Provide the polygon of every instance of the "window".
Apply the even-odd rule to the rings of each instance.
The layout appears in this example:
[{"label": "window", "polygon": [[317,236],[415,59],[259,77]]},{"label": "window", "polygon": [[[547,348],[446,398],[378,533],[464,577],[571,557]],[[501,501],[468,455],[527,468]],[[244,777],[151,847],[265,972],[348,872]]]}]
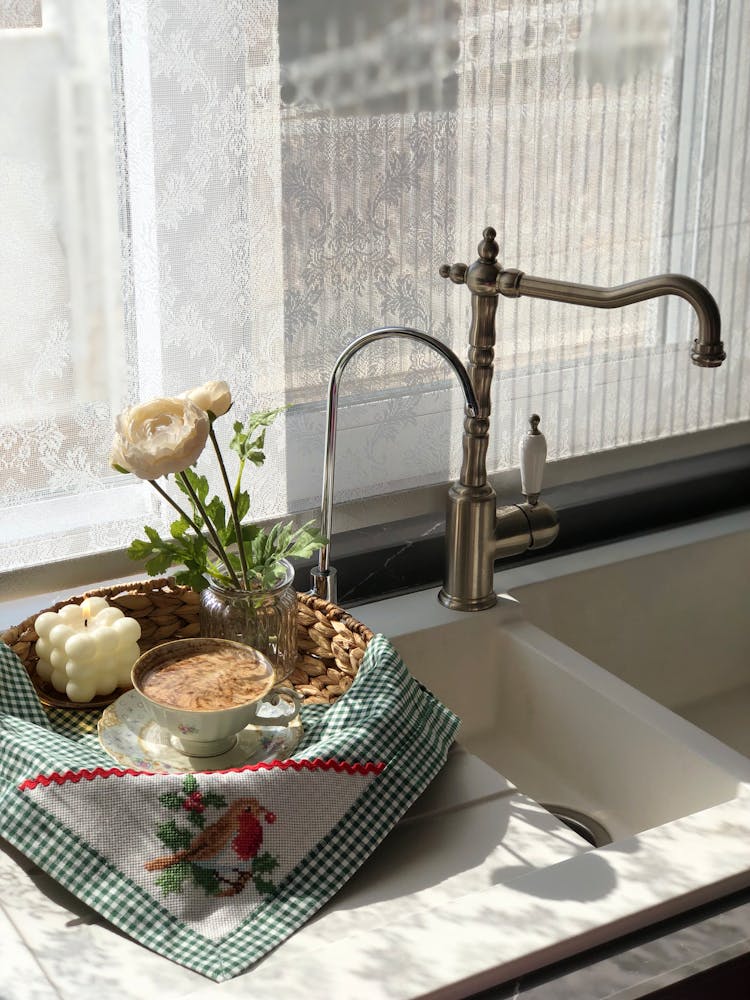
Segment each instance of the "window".
[{"label": "window", "polygon": [[[516,441],[532,409],[542,413],[553,460],[748,420],[748,130],[750,8],[738,0],[538,0],[384,0],[377,4],[339,0],[181,0],[43,0],[41,27],[0,29],[0,203],[0,329],[7,359],[2,379],[0,569],[121,547],[161,514],[151,490],[107,469],[113,415],[124,405],[223,376],[233,387],[239,412],[291,403],[269,442],[269,459],[255,484],[253,517],[272,517],[319,503],[326,383],[338,353],[353,337],[375,326],[398,323],[427,329],[465,356],[469,314],[469,293],[438,278],[440,263],[472,259],[484,225],[497,228],[503,263],[533,274],[608,285],[668,270],[683,270],[708,284],[722,307],[729,362],[708,373],[688,364],[693,316],[684,302],[646,303],[613,313],[533,301],[500,301],[489,467],[496,471],[515,465]],[[460,462],[461,398],[449,371],[422,347],[386,342],[358,355],[343,383],[336,499],[404,490],[453,478]]]}]

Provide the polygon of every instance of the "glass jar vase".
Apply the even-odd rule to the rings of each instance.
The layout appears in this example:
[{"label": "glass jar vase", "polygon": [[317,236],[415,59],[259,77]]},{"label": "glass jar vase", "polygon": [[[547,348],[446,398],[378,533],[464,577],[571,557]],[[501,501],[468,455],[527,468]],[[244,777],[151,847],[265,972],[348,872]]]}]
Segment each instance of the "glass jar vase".
[{"label": "glass jar vase", "polygon": [[287,560],[279,560],[281,574],[278,581],[268,589],[255,589],[247,590],[224,586],[213,580],[201,593],[199,617],[201,636],[230,639],[254,647],[266,655],[275,666],[277,683],[287,679],[294,668],[296,657],[296,624],[297,596],[294,587],[294,569]]}]

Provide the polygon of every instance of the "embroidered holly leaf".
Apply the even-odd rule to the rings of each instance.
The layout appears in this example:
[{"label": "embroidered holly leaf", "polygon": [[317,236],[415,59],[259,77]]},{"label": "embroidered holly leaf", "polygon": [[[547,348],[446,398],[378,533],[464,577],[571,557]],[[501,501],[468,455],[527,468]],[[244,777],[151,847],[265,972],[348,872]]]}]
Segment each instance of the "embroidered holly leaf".
[{"label": "embroidered holly leaf", "polygon": [[190,844],[192,840],[192,835],[188,829],[178,827],[174,818],[158,826],[156,833],[158,838],[171,850],[175,852],[186,849]]},{"label": "embroidered holly leaf", "polygon": [[205,891],[209,895],[218,895],[221,890],[221,885],[215,871],[211,869],[205,868],[193,862],[190,866],[195,883]]},{"label": "embroidered holly leaf", "polygon": [[178,893],[182,891],[184,883],[192,874],[192,865],[186,862],[180,862],[165,869],[155,880],[157,885],[161,887],[165,895],[172,893]]},{"label": "embroidered holly leaf", "polygon": [[190,810],[187,815],[190,823],[199,828],[203,829],[205,825],[205,820],[202,814],[195,810]]},{"label": "embroidered holly leaf", "polygon": [[183,792],[186,796],[198,790],[198,780],[191,774],[187,774],[183,780],[182,787]]},{"label": "embroidered holly leaf", "polygon": [[258,892],[262,894],[268,895],[276,891],[276,886],[271,881],[259,876],[254,876],[253,879],[254,884]]},{"label": "embroidered holly leaf", "polygon": [[257,874],[268,873],[278,866],[278,860],[268,852],[263,852],[255,857],[252,864],[252,869],[253,875]]},{"label": "embroidered holly leaf", "polygon": [[203,793],[203,803],[207,806],[213,807],[219,809],[227,808],[227,802],[223,795],[212,792]]},{"label": "embroidered holly leaf", "polygon": [[181,796],[176,793],[169,792],[164,794],[159,797],[159,802],[165,807],[172,810],[179,810],[182,806],[183,800]]}]

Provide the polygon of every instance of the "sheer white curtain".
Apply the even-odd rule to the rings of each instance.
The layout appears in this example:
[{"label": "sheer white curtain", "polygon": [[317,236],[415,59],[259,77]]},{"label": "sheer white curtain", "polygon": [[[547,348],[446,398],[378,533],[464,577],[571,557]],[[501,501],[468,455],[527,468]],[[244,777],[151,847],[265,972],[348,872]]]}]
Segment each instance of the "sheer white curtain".
[{"label": "sheer white curtain", "polygon": [[14,29],[36,27],[41,25],[41,0],[4,0],[0,6],[0,29]]},{"label": "sheer white curtain", "polygon": [[[535,274],[609,285],[665,270],[685,270],[711,286],[723,311],[729,363],[712,373],[690,367],[691,318],[687,305],[640,305],[612,313],[520,300],[500,303],[490,463],[496,471],[514,464],[517,438],[531,409],[542,412],[554,459],[748,419],[748,119],[750,8],[738,0],[627,2],[623,0],[385,0],[378,4],[345,0],[109,0],[107,42],[103,0],[85,0],[73,25],[67,4],[58,3],[59,66],[41,54],[48,80],[34,97],[30,72],[1,58],[0,124],[17,119],[16,91],[36,102],[19,137],[0,150],[0,169],[16,181],[0,219],[5,253],[0,319],[8,363],[3,378],[1,566],[11,567],[125,545],[156,512],[150,491],[108,472],[106,459],[113,414],[127,402],[184,389],[207,378],[227,378],[237,396],[237,411],[292,404],[269,438],[269,459],[252,488],[256,518],[312,507],[319,501],[325,386],[338,353],[356,334],[394,322],[425,328],[465,355],[469,294],[437,277],[441,262],[472,259],[484,225],[497,228],[503,263]],[[358,355],[344,381],[337,467],[337,498],[364,496],[447,480],[458,471],[461,400],[448,370],[421,347],[386,342]],[[89,92],[103,93],[81,39],[101,22],[98,52],[111,54],[114,131],[106,134]],[[117,303],[106,259],[117,263],[117,209],[125,282]],[[0,57],[27,41],[17,31],[0,32]],[[73,89],[73,122],[61,116],[57,90]],[[88,214],[63,209],[87,198]],[[44,148],[50,120],[58,145]]]}]

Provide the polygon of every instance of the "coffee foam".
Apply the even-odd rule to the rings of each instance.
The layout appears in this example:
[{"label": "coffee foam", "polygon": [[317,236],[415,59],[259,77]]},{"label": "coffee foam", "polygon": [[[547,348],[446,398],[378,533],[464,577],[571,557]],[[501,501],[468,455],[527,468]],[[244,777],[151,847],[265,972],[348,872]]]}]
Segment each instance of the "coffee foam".
[{"label": "coffee foam", "polygon": [[232,648],[224,648],[206,652],[200,652],[154,666],[140,680],[140,689],[150,700],[169,707],[192,711],[215,711],[234,707],[256,701],[266,693],[271,685],[267,666],[242,651]]}]

